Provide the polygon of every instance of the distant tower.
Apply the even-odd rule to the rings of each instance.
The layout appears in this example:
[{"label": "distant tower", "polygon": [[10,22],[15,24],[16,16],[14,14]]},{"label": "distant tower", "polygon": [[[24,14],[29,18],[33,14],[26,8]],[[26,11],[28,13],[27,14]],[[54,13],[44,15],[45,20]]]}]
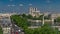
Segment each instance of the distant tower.
[{"label": "distant tower", "polygon": [[35,16],[39,16],[40,15],[40,11],[38,10],[36,9],[38,8],[34,8],[30,7],[29,12],[29,14],[33,16],[34,17]]},{"label": "distant tower", "polygon": [[32,14],[33,9],[34,8],[30,7],[29,12],[29,14]]},{"label": "distant tower", "polygon": [[34,11],[37,11],[37,8],[34,8]]},{"label": "distant tower", "polygon": [[32,13],[37,11],[37,8],[34,8],[30,7],[29,12],[29,14],[34,14]]}]

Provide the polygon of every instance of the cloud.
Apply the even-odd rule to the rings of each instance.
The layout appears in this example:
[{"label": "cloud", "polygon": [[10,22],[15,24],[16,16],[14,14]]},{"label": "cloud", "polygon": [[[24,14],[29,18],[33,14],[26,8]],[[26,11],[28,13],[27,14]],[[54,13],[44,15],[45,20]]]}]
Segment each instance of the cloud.
[{"label": "cloud", "polygon": [[8,6],[10,6],[9,4]]},{"label": "cloud", "polygon": [[13,6],[17,6],[15,5],[10,5]]},{"label": "cloud", "polygon": [[19,6],[23,6],[23,4],[19,4]]},{"label": "cloud", "polygon": [[33,4],[28,4],[31,6]]},{"label": "cloud", "polygon": [[7,5],[10,6],[17,6],[15,5]]}]

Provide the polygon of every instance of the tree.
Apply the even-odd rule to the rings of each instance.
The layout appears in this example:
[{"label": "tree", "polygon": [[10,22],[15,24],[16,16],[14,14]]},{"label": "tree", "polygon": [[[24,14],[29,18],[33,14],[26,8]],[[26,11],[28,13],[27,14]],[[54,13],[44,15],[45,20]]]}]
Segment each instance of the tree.
[{"label": "tree", "polygon": [[15,24],[24,29],[25,28],[27,28],[28,24],[27,26],[28,22],[27,24],[27,19],[20,16],[14,15],[12,17],[11,15],[11,19],[15,22]]},{"label": "tree", "polygon": [[38,17],[34,16],[33,19],[34,20],[42,20],[43,19],[43,15],[41,15]]},{"label": "tree", "polygon": [[25,34],[58,34],[58,30],[54,28],[47,24],[43,24],[45,25],[41,26],[41,29],[40,27],[35,29],[29,29],[28,26],[27,19],[20,16],[15,15],[10,18],[14,19],[12,20],[16,22],[16,24],[24,30]]},{"label": "tree", "polygon": [[32,19],[33,17],[33,16],[29,14],[27,17],[28,19]]},{"label": "tree", "polygon": [[57,17],[56,20],[56,22],[60,22],[60,17]]},{"label": "tree", "polygon": [[40,15],[38,19],[41,20],[43,20],[43,15]]},{"label": "tree", "polygon": [[34,34],[34,30],[30,29],[25,29],[24,32],[25,30],[25,34]]},{"label": "tree", "polygon": [[51,15],[50,14],[46,16],[44,16],[44,19],[51,19]]},{"label": "tree", "polygon": [[1,26],[0,27],[0,34],[4,34],[3,33]]},{"label": "tree", "polygon": [[27,17],[27,15],[26,14],[22,14],[22,17]]}]

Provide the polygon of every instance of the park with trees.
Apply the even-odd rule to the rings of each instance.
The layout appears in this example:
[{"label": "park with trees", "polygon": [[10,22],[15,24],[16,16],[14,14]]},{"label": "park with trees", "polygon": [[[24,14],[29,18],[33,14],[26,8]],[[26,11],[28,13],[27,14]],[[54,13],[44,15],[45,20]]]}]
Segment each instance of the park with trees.
[{"label": "park with trees", "polygon": [[[47,24],[47,23],[40,27],[32,29],[28,28],[29,26],[28,27],[29,24],[27,19],[29,18],[30,19],[34,18],[30,15],[28,17],[24,14],[20,16],[18,15],[12,15],[11,17],[11,21],[12,19],[15,23],[17,25],[23,29],[25,34],[60,34],[60,33],[57,28],[54,28]],[[41,17],[42,19],[42,16]]]}]

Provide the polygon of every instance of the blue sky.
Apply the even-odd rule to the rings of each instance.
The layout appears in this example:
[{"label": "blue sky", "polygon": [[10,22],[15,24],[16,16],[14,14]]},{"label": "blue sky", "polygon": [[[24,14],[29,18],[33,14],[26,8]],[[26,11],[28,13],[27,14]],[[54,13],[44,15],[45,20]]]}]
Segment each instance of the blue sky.
[{"label": "blue sky", "polygon": [[[42,12],[60,12],[60,0],[0,0],[0,12],[10,12],[14,11],[17,12],[28,12],[29,7],[35,7],[39,9],[37,10],[40,10]],[[11,9],[12,9],[12,10],[11,11]]]}]

